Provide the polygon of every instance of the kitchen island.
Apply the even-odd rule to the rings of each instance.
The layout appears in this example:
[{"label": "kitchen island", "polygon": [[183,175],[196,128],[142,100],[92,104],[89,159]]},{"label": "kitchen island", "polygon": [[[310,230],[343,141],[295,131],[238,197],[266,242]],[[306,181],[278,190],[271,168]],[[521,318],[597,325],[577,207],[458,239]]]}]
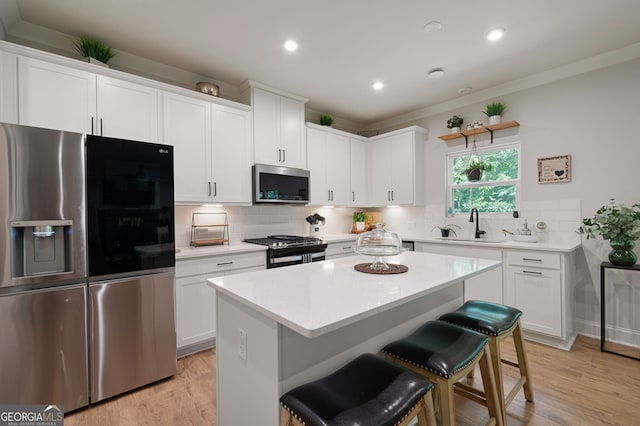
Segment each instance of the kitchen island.
[{"label": "kitchen island", "polygon": [[462,303],[462,282],[466,279],[501,265],[501,261],[424,253],[405,252],[390,259],[408,267],[408,272],[400,274],[378,275],[362,273],[353,269],[355,264],[373,261],[369,256],[354,256],[333,260],[213,278],[207,281],[217,292],[217,425],[279,425],[279,398],[286,390],[323,376],[364,352],[377,352],[387,343],[408,334],[424,322],[456,308]]}]

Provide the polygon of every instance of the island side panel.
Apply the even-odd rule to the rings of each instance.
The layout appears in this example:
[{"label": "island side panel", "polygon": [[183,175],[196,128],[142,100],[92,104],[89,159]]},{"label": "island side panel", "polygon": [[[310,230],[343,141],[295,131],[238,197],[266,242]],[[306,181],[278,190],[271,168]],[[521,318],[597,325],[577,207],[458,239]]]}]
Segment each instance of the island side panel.
[{"label": "island side panel", "polygon": [[462,303],[462,282],[450,285],[435,292],[326,334],[313,338],[308,338],[280,324],[281,360],[281,392],[283,393],[297,386],[319,378],[339,368],[360,354],[367,352],[376,353],[388,343],[408,335],[426,321],[437,319],[440,315],[458,308]]},{"label": "island side panel", "polygon": [[[279,406],[280,388],[279,383],[278,324],[272,320],[217,291],[216,385],[217,391],[217,425],[251,426],[258,425],[279,425]],[[240,337],[240,330],[246,331],[246,360],[239,355]]]}]

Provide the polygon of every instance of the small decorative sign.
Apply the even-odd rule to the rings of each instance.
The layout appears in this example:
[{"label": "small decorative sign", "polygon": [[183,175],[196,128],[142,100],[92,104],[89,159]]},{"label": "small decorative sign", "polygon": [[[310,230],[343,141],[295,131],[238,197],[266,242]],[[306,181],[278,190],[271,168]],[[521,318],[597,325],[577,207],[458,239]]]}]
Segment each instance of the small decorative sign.
[{"label": "small decorative sign", "polygon": [[558,156],[542,158],[538,158],[538,183],[548,183],[567,182],[571,181],[571,155],[561,155],[563,156]]}]

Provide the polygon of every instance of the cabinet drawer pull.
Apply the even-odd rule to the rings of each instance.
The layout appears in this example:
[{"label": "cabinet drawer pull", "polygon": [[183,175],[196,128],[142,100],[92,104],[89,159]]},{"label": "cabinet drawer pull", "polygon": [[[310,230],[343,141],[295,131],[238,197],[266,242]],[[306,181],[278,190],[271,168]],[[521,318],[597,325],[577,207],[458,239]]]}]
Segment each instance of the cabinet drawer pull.
[{"label": "cabinet drawer pull", "polygon": [[532,271],[523,270],[522,272],[526,274],[542,275],[542,272]]},{"label": "cabinet drawer pull", "polygon": [[233,263],[233,261],[231,261],[227,262],[217,263],[217,266],[223,266],[232,265]]},{"label": "cabinet drawer pull", "polygon": [[526,258],[522,258],[523,261],[527,261],[542,262],[542,259]]},{"label": "cabinet drawer pull", "polygon": [[353,248],[350,246],[345,246],[347,247],[342,247],[342,250],[350,250]]}]

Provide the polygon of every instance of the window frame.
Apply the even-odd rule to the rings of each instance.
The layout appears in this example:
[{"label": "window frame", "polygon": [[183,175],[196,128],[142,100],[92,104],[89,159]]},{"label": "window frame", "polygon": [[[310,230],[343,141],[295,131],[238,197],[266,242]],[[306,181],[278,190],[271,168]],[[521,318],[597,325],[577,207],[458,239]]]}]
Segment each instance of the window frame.
[{"label": "window frame", "polygon": [[[516,193],[515,200],[516,205],[514,210],[520,210],[521,198],[522,162],[522,150],[520,141],[507,143],[477,148],[478,155],[482,155],[490,152],[501,151],[514,148],[518,149],[518,178],[505,180],[484,182],[465,182],[461,184],[455,184],[453,178],[453,159],[470,155],[470,148],[463,150],[447,153],[445,160],[446,161],[445,174],[445,198],[446,202],[445,207],[445,214],[448,214],[448,208],[453,205],[453,194],[455,189],[464,188],[504,186],[505,185],[514,185]],[[511,217],[512,212],[483,212],[483,215],[503,216],[507,216]],[[454,212],[453,215],[468,215],[470,212]]]}]

